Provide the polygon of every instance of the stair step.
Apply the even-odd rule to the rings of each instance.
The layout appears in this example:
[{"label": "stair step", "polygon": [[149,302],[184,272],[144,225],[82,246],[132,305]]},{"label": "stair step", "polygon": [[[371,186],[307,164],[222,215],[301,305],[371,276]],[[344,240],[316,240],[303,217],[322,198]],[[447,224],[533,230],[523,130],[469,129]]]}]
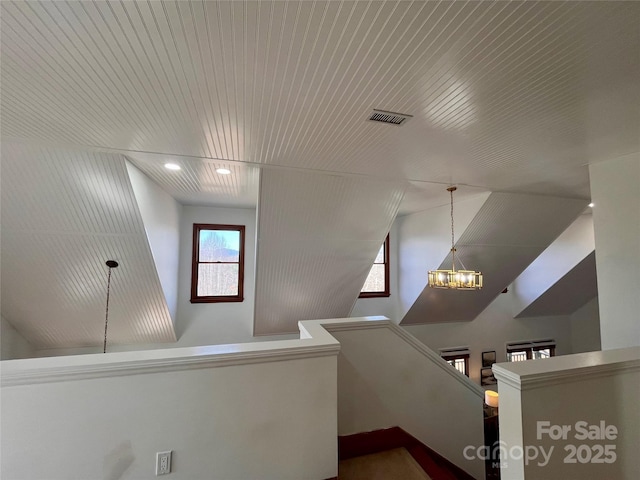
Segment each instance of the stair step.
[{"label": "stair step", "polygon": [[444,466],[443,466],[425,450],[420,446],[415,446],[408,449],[411,455],[431,478],[433,480],[459,480],[456,476]]},{"label": "stair step", "polygon": [[[346,460],[397,449],[405,450],[407,455],[413,458],[431,480],[473,480],[473,478],[461,469],[423,444],[398,426],[386,429],[338,437],[340,465]],[[372,480],[365,477],[346,477],[347,479],[354,478],[361,478],[365,480]],[[339,480],[343,480],[343,476],[339,476]]]},{"label": "stair step", "polygon": [[338,479],[341,480],[437,480],[427,474],[405,448],[397,448],[372,454],[355,457],[345,460],[340,461]]}]

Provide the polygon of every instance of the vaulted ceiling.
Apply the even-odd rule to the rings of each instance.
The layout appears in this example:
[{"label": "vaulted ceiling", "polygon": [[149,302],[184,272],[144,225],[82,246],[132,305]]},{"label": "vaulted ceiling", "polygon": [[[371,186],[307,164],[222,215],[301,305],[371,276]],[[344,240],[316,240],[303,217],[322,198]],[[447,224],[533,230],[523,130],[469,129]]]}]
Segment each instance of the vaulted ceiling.
[{"label": "vaulted ceiling", "polygon": [[[2,135],[135,152],[151,152],[445,183],[466,183],[487,189],[588,197],[589,191],[586,163],[638,150],[639,11],[638,2],[366,2],[362,1],[220,2],[2,2]],[[365,121],[374,107],[414,115],[405,126],[396,128]]]},{"label": "vaulted ceiling", "polygon": [[31,343],[38,348],[48,348],[102,344],[104,334],[106,273],[105,260],[117,259],[121,265],[112,271],[114,279],[111,295],[117,295],[119,301],[110,305],[110,343],[159,343],[175,341],[174,327],[155,266],[137,201],[128,176],[124,157],[120,155],[45,148],[20,144],[2,143],[2,228],[1,233],[2,315],[14,323]]},{"label": "vaulted ceiling", "polygon": [[[28,157],[3,148],[7,144],[41,145],[45,148],[82,149],[87,157],[124,156],[183,204],[256,206],[259,171],[275,177],[293,172],[335,175],[353,180],[400,182],[405,192],[400,205],[390,192],[386,212],[410,213],[446,203],[443,185],[465,184],[464,193],[503,192],[589,199],[588,164],[640,150],[640,2],[394,2],[336,1],[50,2],[2,1],[1,6],[1,117],[3,165],[28,161]],[[400,127],[366,121],[374,108],[413,115]],[[2,222],[26,211],[3,193]],[[169,176],[160,166],[169,159],[182,163],[181,177]],[[217,165],[232,169],[233,175],[223,180],[213,172]],[[3,281],[7,278],[4,264],[7,248],[3,237]],[[81,168],[100,168],[89,159]],[[371,221],[353,215],[354,224]],[[22,175],[40,175],[22,167]]]},{"label": "vaulted ceiling", "polygon": [[[457,269],[462,265],[472,265],[474,269],[483,272],[487,279],[482,289],[471,294],[454,290],[436,289],[426,286],[413,305],[402,320],[402,324],[413,324],[470,321],[477,317],[552,241],[558,237],[585,208],[584,201],[547,196],[543,197],[522,194],[492,193],[456,242]],[[439,268],[451,269],[452,260],[450,252]]]}]

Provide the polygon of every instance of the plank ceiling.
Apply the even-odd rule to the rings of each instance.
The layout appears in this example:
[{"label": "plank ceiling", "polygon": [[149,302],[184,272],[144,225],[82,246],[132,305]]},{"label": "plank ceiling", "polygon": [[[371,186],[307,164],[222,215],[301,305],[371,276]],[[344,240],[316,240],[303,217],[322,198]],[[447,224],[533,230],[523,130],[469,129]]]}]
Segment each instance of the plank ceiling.
[{"label": "plank ceiling", "polygon": [[256,290],[254,324],[254,334],[297,333],[299,320],[319,318],[339,318],[349,316],[376,256],[395,218],[404,193],[403,185],[372,179],[287,171],[283,172],[266,171],[262,173],[258,219]]},{"label": "plank ceiling", "polygon": [[[636,2],[344,2],[340,1],[244,2],[3,2],[2,7],[2,135],[134,151],[154,152],[436,182],[472,184],[493,191],[502,190],[589,197],[586,163],[638,150],[638,98],[640,5]],[[364,121],[374,107],[414,115],[406,125],[395,128]]]},{"label": "plank ceiling", "polygon": [[570,315],[591,300],[596,297],[598,293],[595,255],[595,251],[588,255],[550,288],[541,295],[529,306],[517,315],[516,318],[535,317],[557,315]]},{"label": "plank ceiling", "polygon": [[[2,141],[87,151],[89,169],[94,155],[124,155],[183,204],[253,206],[257,204],[259,171],[316,173],[405,183],[405,194],[398,211],[406,214],[446,202],[442,185],[464,184],[469,192],[509,192],[589,199],[588,164],[640,150],[640,2],[604,2],[242,1],[81,1],[0,1]],[[366,121],[374,108],[409,114],[413,117],[400,128]],[[169,159],[183,163],[181,175],[169,177],[159,166]],[[219,164],[234,172],[225,180],[213,173]],[[370,221],[364,217],[351,219],[354,223]]]},{"label": "plank ceiling", "polygon": [[2,316],[16,323],[25,337],[38,349],[103,345],[107,275],[106,260],[113,259],[121,265],[112,271],[111,302],[109,310],[109,344],[160,343],[176,341],[173,325],[154,263],[137,202],[127,174],[124,156],[2,143],[2,228],[1,232]]},{"label": "plank ceiling", "polygon": [[[456,268],[465,265],[483,273],[485,280],[482,290],[465,292],[443,289],[436,289],[426,286],[402,320],[403,325],[430,323],[472,321],[532,262],[568,227],[585,208],[584,201],[547,196],[542,197],[522,194],[492,193],[456,243]],[[438,268],[448,270],[452,266],[451,252]]]}]

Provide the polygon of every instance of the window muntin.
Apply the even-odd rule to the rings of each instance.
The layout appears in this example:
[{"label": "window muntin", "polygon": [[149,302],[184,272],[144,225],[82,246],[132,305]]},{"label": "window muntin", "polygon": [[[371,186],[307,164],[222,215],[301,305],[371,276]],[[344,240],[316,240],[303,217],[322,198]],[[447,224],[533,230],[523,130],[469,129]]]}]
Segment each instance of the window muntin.
[{"label": "window muntin", "polygon": [[244,241],[245,227],[236,225],[202,224],[194,224],[193,233],[192,279],[191,303],[239,302],[243,301],[244,253]]},{"label": "window muntin", "polygon": [[528,350],[524,349],[526,350],[523,350],[507,352],[507,360],[510,362],[524,361],[528,359]]},{"label": "window muntin", "polygon": [[389,236],[388,234],[376,257],[359,296],[361,298],[384,297],[390,296],[389,281]]},{"label": "window muntin", "polygon": [[533,355],[533,359],[536,359],[549,358],[555,354],[554,349],[550,348],[537,348],[539,349],[534,348],[532,352]]},{"label": "window muntin", "polygon": [[470,353],[467,347],[458,347],[460,348],[442,349],[440,350],[440,354],[443,359],[458,371],[463,374],[469,377],[469,363]]},{"label": "window muntin", "polygon": [[540,341],[536,341],[507,344],[507,361],[512,362],[548,358],[555,356],[555,342],[552,340],[544,340]]}]

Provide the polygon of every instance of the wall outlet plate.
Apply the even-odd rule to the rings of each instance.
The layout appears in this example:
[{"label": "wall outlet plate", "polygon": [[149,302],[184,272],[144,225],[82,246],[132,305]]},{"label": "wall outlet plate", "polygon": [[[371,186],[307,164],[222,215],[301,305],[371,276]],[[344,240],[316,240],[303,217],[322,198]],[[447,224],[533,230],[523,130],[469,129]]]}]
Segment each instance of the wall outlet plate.
[{"label": "wall outlet plate", "polygon": [[163,452],[157,452],[156,459],[156,476],[167,474],[171,472],[171,461],[172,451],[167,451]]}]

